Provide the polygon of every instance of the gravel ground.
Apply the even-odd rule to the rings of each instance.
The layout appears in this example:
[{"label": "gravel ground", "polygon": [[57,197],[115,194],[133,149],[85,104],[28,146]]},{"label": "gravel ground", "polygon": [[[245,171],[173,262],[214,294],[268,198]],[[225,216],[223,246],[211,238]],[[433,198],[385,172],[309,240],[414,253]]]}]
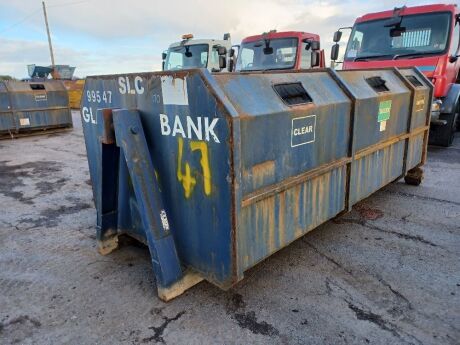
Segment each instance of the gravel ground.
[{"label": "gravel ground", "polygon": [[352,212],[323,225],[247,272],[245,280],[226,293],[204,281],[170,303],[158,300],[147,248],[130,240],[109,256],[102,257],[96,252],[95,231],[96,212],[93,205],[83,137],[78,113],[74,113],[75,129],[64,133],[0,141],[0,344],[337,344],[460,344],[460,136],[451,149],[430,148],[424,183],[417,188],[400,182],[390,185],[354,207]]}]

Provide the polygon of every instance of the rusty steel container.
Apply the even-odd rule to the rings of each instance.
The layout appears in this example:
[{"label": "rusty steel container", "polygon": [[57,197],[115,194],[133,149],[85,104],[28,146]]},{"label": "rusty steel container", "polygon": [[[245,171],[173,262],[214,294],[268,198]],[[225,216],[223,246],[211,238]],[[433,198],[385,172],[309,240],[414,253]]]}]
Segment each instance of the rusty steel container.
[{"label": "rusty steel container", "polygon": [[69,104],[70,108],[75,109],[80,109],[80,105],[85,82],[84,78],[79,80],[64,80],[62,81],[64,84],[68,92]]},{"label": "rusty steel container", "polygon": [[47,80],[45,81],[22,82],[16,81],[4,81],[0,82],[0,137],[13,137],[28,134],[34,134],[64,129],[73,127],[66,88],[60,81]]},{"label": "rusty steel container", "polygon": [[420,167],[425,159],[432,92],[432,84],[416,69],[359,70],[338,72],[329,69],[301,71],[210,74],[207,70],[197,70],[87,77],[82,104],[82,118],[89,165],[97,211],[97,239],[101,253],[106,254],[116,248],[119,234],[127,234],[146,243],[150,250],[160,298],[168,301],[202,279],[226,289],[243,279],[245,271],[326,221],[351,209],[352,205],[394,180],[406,177],[409,183],[418,184],[422,178]]}]

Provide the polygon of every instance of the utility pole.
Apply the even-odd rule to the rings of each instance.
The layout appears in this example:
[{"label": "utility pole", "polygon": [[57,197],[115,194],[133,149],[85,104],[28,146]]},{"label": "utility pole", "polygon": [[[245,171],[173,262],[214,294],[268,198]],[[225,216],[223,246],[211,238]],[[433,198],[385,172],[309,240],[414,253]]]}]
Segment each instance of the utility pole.
[{"label": "utility pole", "polygon": [[48,39],[50,53],[51,59],[51,63],[53,69],[55,65],[55,63],[54,56],[51,39],[50,32],[49,28],[47,15],[45,3],[46,2],[42,1],[44,17],[45,21]]}]

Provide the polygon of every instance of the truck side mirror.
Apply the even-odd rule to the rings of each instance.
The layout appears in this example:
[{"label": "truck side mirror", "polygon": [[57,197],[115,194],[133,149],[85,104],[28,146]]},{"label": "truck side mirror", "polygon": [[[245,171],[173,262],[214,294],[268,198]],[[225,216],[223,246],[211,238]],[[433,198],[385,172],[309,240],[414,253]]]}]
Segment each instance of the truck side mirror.
[{"label": "truck side mirror", "polygon": [[312,51],[315,51],[320,50],[320,42],[318,41],[311,41],[310,43],[310,47]]},{"label": "truck side mirror", "polygon": [[331,57],[330,55],[331,60],[336,61],[338,59],[339,53],[339,47],[340,47],[338,43],[337,43],[333,45],[331,49]]},{"label": "truck side mirror", "polygon": [[163,59],[162,64],[162,69],[164,72],[165,68],[165,62]]},{"label": "truck side mirror", "polygon": [[342,32],[341,31],[338,31],[334,32],[333,38],[333,42],[335,42],[336,43],[340,41],[342,36]]},{"label": "truck side mirror", "polygon": [[164,51],[162,54],[162,60],[165,60],[167,56],[167,55]]},{"label": "truck side mirror", "polygon": [[316,50],[313,50],[311,53],[311,68],[320,66],[320,52]]},{"label": "truck side mirror", "polygon": [[219,68],[222,69],[226,68],[227,63],[226,56],[224,55],[219,55]]},{"label": "truck side mirror", "polygon": [[229,54],[229,55],[232,59],[235,55],[235,50],[232,48],[231,47]]},{"label": "truck side mirror", "polygon": [[404,32],[406,32],[406,29],[407,28],[398,26],[393,28],[389,31],[390,37],[401,37]]},{"label": "truck side mirror", "polygon": [[263,49],[263,53],[266,55],[270,55],[273,54],[273,48],[271,47],[266,47]]},{"label": "truck side mirror", "polygon": [[233,45],[232,48],[234,52],[235,57],[237,57],[238,53],[240,49],[240,45]]},{"label": "truck side mirror", "polygon": [[222,56],[227,54],[227,50],[226,47],[222,46],[219,46],[217,49],[219,57],[220,56]]}]

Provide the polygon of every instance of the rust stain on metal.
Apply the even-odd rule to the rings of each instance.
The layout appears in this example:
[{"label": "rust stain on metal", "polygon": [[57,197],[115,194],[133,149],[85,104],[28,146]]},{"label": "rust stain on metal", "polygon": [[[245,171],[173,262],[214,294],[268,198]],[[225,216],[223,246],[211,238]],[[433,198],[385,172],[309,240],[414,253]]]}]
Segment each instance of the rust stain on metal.
[{"label": "rust stain on metal", "polygon": [[[268,161],[252,166],[250,174],[252,175],[252,179],[254,188],[258,188],[260,186],[264,185],[265,183],[266,178],[274,176],[275,172],[275,161],[271,160],[273,161]],[[247,176],[247,171],[245,174],[245,178],[249,177]]]},{"label": "rust stain on metal", "polygon": [[267,199],[263,208],[267,215],[266,217],[268,221],[267,228],[268,226],[268,239],[267,246],[269,250],[269,252],[273,252],[277,247],[275,243],[275,198],[273,197]]},{"label": "rust stain on metal", "polygon": [[280,195],[279,193],[279,208],[278,219],[278,223],[279,241],[281,247],[285,244],[285,236],[286,226],[285,222],[286,204],[285,193],[281,193]]},{"label": "rust stain on metal", "polygon": [[102,113],[103,121],[103,132],[102,136],[101,141],[104,144],[114,144],[115,142],[115,135],[113,121],[113,116],[112,109],[103,109]]},{"label": "rust stain on metal", "polygon": [[350,162],[351,162],[351,158],[342,158],[342,159],[329,163],[325,164],[314,169],[312,169],[306,172],[286,179],[278,183],[265,187],[259,189],[254,192],[247,194],[244,198],[242,202],[242,208],[267,197],[281,192],[294,186],[302,183],[308,180],[321,175],[328,171],[333,170]]},{"label": "rust stain on metal", "polygon": [[292,192],[290,191],[289,191],[293,200],[292,199],[291,205],[293,205],[293,216],[294,224],[296,224],[295,231],[296,235],[299,234],[299,235],[303,232],[302,228],[297,224],[299,224],[299,220],[300,198],[301,187],[303,187],[300,184],[296,185],[292,188]]},{"label": "rust stain on metal", "polygon": [[389,140],[379,142],[379,143],[369,146],[361,150],[357,151],[355,155],[354,154],[354,159],[359,159],[372,153],[376,151],[380,150],[400,141],[410,138],[414,137],[423,132],[428,131],[429,127],[425,126],[416,129],[409,133],[405,133],[388,139]]}]

